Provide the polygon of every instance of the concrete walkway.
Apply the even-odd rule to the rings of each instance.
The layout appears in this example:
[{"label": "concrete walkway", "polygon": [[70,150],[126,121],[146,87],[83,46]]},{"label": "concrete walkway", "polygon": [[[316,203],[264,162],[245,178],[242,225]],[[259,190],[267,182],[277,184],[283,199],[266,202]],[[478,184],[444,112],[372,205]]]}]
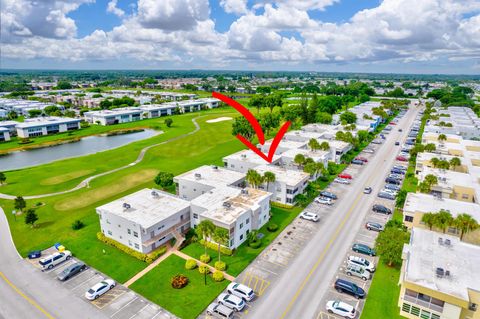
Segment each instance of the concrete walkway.
[{"label": "concrete walkway", "polygon": [[161,256],[156,260],[144,269],[131,278],[125,283],[123,285],[128,288],[131,285],[142,277],[171,255],[173,251],[170,247],[171,246],[168,246],[167,251]]},{"label": "concrete walkway", "polygon": [[[88,186],[91,181],[97,178],[117,172],[124,169],[131,167],[139,163],[143,160],[146,153],[151,148],[175,141],[184,137],[194,134],[200,130],[200,126],[195,120],[201,117],[206,116],[204,115],[191,119],[195,127],[193,131],[177,136],[163,142],[151,145],[146,147],[141,150],[136,160],[133,162],[118,168],[91,176],[81,181],[78,185],[71,189],[54,193],[50,193],[37,195],[27,196],[23,196],[24,199],[35,199],[53,196],[69,193],[80,189]],[[18,196],[0,193],[0,199],[4,199],[13,200]]]}]

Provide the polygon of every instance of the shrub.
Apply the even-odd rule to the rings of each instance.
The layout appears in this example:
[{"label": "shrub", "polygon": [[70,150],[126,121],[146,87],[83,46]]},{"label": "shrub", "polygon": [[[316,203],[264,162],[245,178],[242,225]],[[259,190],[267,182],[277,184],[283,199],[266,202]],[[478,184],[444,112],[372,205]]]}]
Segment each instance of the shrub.
[{"label": "shrub", "polygon": [[249,247],[256,249],[260,247],[262,243],[262,241],[260,240],[254,240],[256,241],[252,241],[248,243]]},{"label": "shrub", "polygon": [[216,269],[222,271],[226,269],[226,263],[222,261],[217,261],[214,266]]},{"label": "shrub", "polygon": [[185,264],[185,268],[188,270],[191,270],[196,268],[197,266],[197,262],[193,259],[188,259]]},{"label": "shrub", "polygon": [[204,263],[209,263],[211,259],[210,255],[206,254],[202,254],[200,257],[200,261]]},{"label": "shrub", "polygon": [[267,230],[271,232],[273,232],[277,231],[279,227],[278,226],[277,224],[273,223],[271,223],[271,222],[267,224]]},{"label": "shrub", "polygon": [[188,277],[185,276],[181,274],[176,274],[178,275],[173,276],[171,280],[171,284],[173,288],[178,289],[180,289],[184,287],[188,284],[189,280]]},{"label": "shrub", "polygon": [[[208,246],[206,247],[217,251],[218,249],[218,244],[210,242],[206,242],[204,241],[206,240],[202,239],[199,241],[201,245]],[[233,250],[227,248],[223,246],[220,247],[221,254],[230,256],[233,254]]]},{"label": "shrub", "polygon": [[199,273],[202,274],[208,274],[210,271],[209,267],[206,265],[200,265],[199,268]]},{"label": "shrub", "polygon": [[163,246],[152,252],[148,254],[144,254],[134,250],[133,249],[118,242],[105,236],[102,232],[97,232],[97,239],[109,245],[118,249],[131,256],[147,263],[151,263],[166,252],[166,248],[167,247]]},{"label": "shrub", "polygon": [[217,282],[220,282],[224,280],[224,275],[222,271],[218,271],[218,270],[214,272],[212,276],[213,280]]},{"label": "shrub", "polygon": [[76,220],[72,223],[71,228],[74,230],[78,230],[84,227],[85,225],[82,221],[78,220]]}]

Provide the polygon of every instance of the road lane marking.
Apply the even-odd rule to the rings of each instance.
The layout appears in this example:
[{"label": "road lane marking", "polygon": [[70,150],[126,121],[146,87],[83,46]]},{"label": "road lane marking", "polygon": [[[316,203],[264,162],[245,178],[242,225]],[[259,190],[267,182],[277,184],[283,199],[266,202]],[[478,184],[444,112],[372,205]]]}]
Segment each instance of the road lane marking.
[{"label": "road lane marking", "polygon": [[51,315],[36,302],[34,300],[27,296],[18,288],[1,272],[0,271],[0,276],[13,290],[41,312],[48,318],[50,319],[54,319],[55,318]]}]

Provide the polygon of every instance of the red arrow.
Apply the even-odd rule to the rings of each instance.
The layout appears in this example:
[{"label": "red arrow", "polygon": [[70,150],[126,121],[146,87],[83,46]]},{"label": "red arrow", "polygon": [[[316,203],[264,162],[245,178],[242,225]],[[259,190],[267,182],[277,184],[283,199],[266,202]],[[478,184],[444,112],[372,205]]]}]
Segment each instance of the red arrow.
[{"label": "red arrow", "polygon": [[[264,145],[265,142],[263,130],[257,120],[251,112],[246,108],[242,105],[236,101],[224,95],[217,92],[212,92],[212,96],[221,100],[227,104],[233,107],[243,115],[252,126],[254,129],[261,145]],[[258,155],[268,162],[271,163],[276,150],[280,142],[287,131],[291,123],[290,121],[287,121],[280,129],[275,136],[269,149],[268,156],[263,153],[259,149],[243,136],[239,134],[236,136],[241,142]]]}]

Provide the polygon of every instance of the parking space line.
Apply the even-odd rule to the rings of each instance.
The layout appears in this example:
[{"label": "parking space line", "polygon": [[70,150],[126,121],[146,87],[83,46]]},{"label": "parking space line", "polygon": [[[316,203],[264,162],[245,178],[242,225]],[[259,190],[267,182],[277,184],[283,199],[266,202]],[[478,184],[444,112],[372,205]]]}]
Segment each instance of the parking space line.
[{"label": "parking space line", "polygon": [[88,279],[87,279],[81,283],[77,285],[71,289],[72,291],[75,290],[80,287],[87,282],[88,282],[93,279],[96,278],[97,275],[101,278],[103,277],[97,274],[95,274],[93,276]]},{"label": "parking space line", "polygon": [[[79,278],[83,275],[88,273],[88,269],[83,271],[71,278],[71,279],[75,280],[73,279],[77,279]],[[62,282],[63,285],[67,284],[71,281],[70,280],[66,280]]]},{"label": "parking space line", "polygon": [[[110,316],[110,318],[112,318],[118,313],[124,309],[126,307],[133,302],[138,299],[138,296],[134,296],[136,297],[129,302],[123,306]],[[116,298],[112,300],[112,301],[115,300]],[[108,303],[111,303],[111,300],[110,302]]]},{"label": "parking space line", "polygon": [[[157,314],[150,319],[154,319],[158,316],[163,313],[161,309],[159,309]],[[210,317],[207,313],[206,318],[210,318]]]},{"label": "parking space line", "polygon": [[147,307],[150,305],[148,304],[143,307],[136,313],[129,318],[130,319],[134,318],[136,316],[141,312]]}]

